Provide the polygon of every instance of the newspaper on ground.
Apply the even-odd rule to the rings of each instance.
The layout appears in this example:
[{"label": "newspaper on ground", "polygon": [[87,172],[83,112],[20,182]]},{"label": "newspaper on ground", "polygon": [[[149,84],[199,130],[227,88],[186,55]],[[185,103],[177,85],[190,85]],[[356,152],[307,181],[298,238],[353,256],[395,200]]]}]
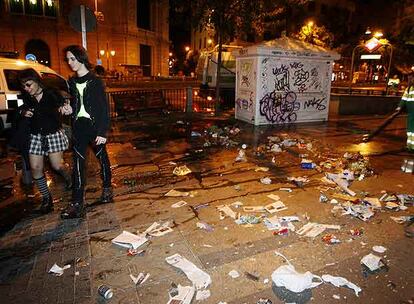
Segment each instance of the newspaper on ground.
[{"label": "newspaper on ground", "polygon": [[72,265],[68,264],[62,267],[59,266],[55,263],[50,269],[48,273],[52,274],[56,276],[60,276],[63,275],[64,271],[65,270],[70,268],[71,266]]},{"label": "newspaper on ground", "polygon": [[136,249],[146,243],[148,240],[145,236],[141,235],[136,235],[127,231],[124,231],[111,241],[113,242],[112,243],[120,246],[125,248],[129,248]]}]

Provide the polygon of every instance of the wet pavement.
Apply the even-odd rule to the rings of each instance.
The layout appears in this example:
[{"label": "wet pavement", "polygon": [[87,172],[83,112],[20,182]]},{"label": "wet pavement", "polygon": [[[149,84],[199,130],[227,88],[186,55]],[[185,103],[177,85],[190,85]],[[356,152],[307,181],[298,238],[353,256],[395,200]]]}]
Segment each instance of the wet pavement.
[{"label": "wet pavement", "polygon": [[[370,197],[379,198],[385,193],[414,194],[413,176],[399,170],[403,160],[414,157],[404,150],[405,134],[404,117],[400,117],[369,143],[361,143],[362,135],[380,124],[385,116],[347,116],[331,117],[329,122],[283,126],[254,127],[234,119],[232,113],[224,113],[221,117],[199,114],[190,117],[178,112],[166,115],[151,115],[114,121],[108,147],[112,165],[115,203],[103,205],[93,203],[100,195],[99,169],[92,153],[89,157],[87,194],[88,212],[84,219],[63,221],[59,217],[59,209],[64,207],[70,198],[70,193],[65,192],[62,180],[48,172],[48,177],[55,200],[55,211],[47,215],[36,214],[33,209],[40,203],[37,191],[20,186],[15,153],[11,152],[0,161],[1,180],[0,197],[0,303],[105,303],[96,290],[102,284],[110,286],[115,294],[109,303],[167,303],[171,283],[189,286],[191,282],[182,271],[166,263],[165,258],[178,253],[211,276],[210,298],[192,303],[257,303],[261,297],[277,303],[414,303],[414,286],[413,240],[404,236],[403,226],[393,221],[390,217],[414,214],[413,207],[398,212],[381,207],[368,221],[332,212],[333,204],[320,202],[320,192],[324,193],[330,200],[340,193],[340,189],[321,180],[325,172],[338,172],[344,153],[361,153],[369,159],[370,172],[350,185],[358,198]],[[298,216],[301,221],[293,223],[297,230],[308,222],[341,226],[339,230],[328,230],[313,238],[299,235],[291,231],[276,236],[263,225],[263,219],[274,215],[267,212],[249,213],[261,217],[259,224],[239,225],[229,217],[221,219],[217,207],[240,201],[245,206],[262,206],[271,203],[268,194],[277,194],[288,209],[274,214],[281,216]],[[358,298],[351,289],[326,283],[298,294],[273,285],[271,275],[279,266],[287,264],[275,251],[283,253],[299,272],[309,271],[316,275],[328,274],[343,277],[363,289]],[[129,256],[124,248],[111,244],[111,240],[124,230],[134,233],[143,232],[155,221],[170,222],[173,232],[153,238],[139,249],[145,250],[141,255]],[[361,258],[371,252],[381,257],[387,267],[373,273],[367,272],[360,264]],[[293,146],[283,148],[281,153],[268,152],[269,136],[298,141]],[[313,169],[301,169],[301,156],[317,163],[328,162],[334,165]],[[55,262],[60,266],[71,265],[60,277],[47,273]],[[129,275],[137,276],[141,272],[150,274],[149,280],[135,287]],[[325,244],[321,238],[328,233],[334,234],[341,242],[337,244]],[[193,172],[183,176],[173,174],[174,167],[185,165]],[[242,144],[246,144],[246,161],[235,162]],[[164,195],[172,189],[188,193],[187,197],[169,197]],[[292,182],[287,177],[307,177],[310,181],[303,184]],[[381,245],[387,248],[383,255],[372,251],[374,245]],[[362,229],[362,236],[350,235],[350,229]],[[211,231],[198,228],[197,222],[207,223]],[[182,200],[188,203],[177,209],[170,206]],[[241,276],[233,279],[227,273],[235,269]],[[270,185],[259,182],[263,177],[271,177]],[[242,208],[231,207],[233,211],[246,215]],[[290,188],[292,192],[280,191],[280,188]],[[64,157],[70,164],[70,152]]]}]

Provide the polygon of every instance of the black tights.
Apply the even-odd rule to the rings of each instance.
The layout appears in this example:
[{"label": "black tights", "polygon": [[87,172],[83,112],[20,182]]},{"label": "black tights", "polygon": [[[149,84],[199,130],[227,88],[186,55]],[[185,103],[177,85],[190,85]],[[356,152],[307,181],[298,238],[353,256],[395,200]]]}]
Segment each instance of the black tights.
[{"label": "black tights", "polygon": [[75,122],[73,128],[74,145],[73,148],[73,187],[72,198],[73,202],[83,202],[84,192],[86,181],[86,170],[85,166],[87,146],[91,146],[101,166],[101,177],[104,189],[111,187],[111,176],[110,163],[105,144],[99,145],[94,144],[97,135],[90,119],[82,118],[78,118]]}]

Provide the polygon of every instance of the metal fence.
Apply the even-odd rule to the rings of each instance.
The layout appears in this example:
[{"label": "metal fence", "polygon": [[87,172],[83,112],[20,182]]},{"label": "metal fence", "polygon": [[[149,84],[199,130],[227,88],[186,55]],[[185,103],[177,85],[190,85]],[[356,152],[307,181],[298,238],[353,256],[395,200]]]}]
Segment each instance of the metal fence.
[{"label": "metal fence", "polygon": [[[130,95],[141,96],[146,94],[149,92],[161,92],[163,98],[166,104],[166,108],[170,111],[177,111],[188,112],[192,111],[197,112],[215,112],[215,90],[210,89],[200,90],[199,88],[189,87],[187,88],[159,88],[155,89],[151,88],[145,89],[112,89],[107,91],[106,93],[110,106],[111,117],[115,117],[117,116],[114,98],[115,95]],[[234,89],[221,89],[220,95],[220,108],[227,108],[234,107]]]}]

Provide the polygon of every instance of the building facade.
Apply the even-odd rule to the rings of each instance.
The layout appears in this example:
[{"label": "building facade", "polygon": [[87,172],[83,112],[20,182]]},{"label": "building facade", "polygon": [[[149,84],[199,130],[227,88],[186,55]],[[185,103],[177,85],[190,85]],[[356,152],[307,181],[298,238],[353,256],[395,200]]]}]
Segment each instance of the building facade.
[{"label": "building facade", "polygon": [[[34,54],[38,62],[46,64],[64,76],[68,76],[71,72],[64,61],[63,49],[70,44],[83,44],[82,33],[74,29],[70,24],[80,24],[80,5],[85,5],[92,18],[97,15],[95,28],[86,34],[86,45],[92,64],[101,65],[107,70],[122,70],[122,67],[141,67],[144,76],[163,75],[168,75],[169,34],[168,21],[169,5],[168,0],[119,0],[115,1],[101,0],[0,0],[0,51],[11,52],[18,52],[20,58],[24,59],[27,54]],[[86,18],[87,26],[94,24],[94,20]]]}]

